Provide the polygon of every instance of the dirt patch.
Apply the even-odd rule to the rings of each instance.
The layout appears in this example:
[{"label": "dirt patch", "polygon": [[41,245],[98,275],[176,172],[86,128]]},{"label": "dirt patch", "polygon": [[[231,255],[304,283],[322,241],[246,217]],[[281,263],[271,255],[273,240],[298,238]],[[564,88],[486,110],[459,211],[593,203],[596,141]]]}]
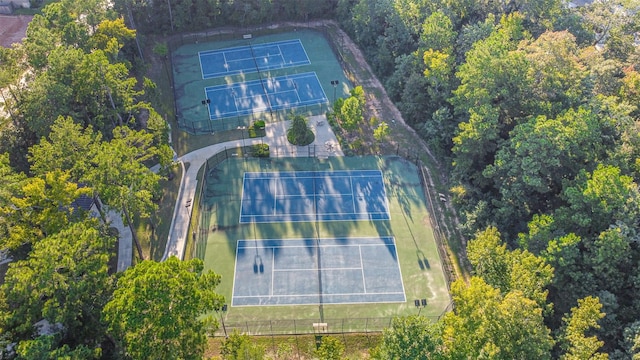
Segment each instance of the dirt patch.
[{"label": "dirt patch", "polygon": [[20,43],[25,38],[27,27],[33,16],[29,15],[5,16],[0,14],[0,46],[9,48],[14,43]]}]

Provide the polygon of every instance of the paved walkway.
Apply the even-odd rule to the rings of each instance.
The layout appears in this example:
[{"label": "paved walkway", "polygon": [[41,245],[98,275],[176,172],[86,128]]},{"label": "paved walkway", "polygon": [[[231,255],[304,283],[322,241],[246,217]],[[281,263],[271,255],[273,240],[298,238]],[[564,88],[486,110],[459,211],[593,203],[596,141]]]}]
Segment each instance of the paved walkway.
[{"label": "paved walkway", "polygon": [[132,263],[132,259],[133,255],[132,251],[133,243],[131,230],[129,226],[125,226],[122,220],[121,213],[111,209],[106,213],[107,223],[118,230],[119,234],[118,247],[118,253],[117,272],[125,271]]},{"label": "paved walkway", "polygon": [[[286,138],[286,132],[290,122],[269,123],[266,127],[266,135],[263,139],[258,138],[232,141],[216,144],[193,151],[178,158],[183,170],[180,189],[174,210],[174,214],[171,224],[169,237],[162,261],[173,255],[183,260],[190,219],[192,215],[192,205],[197,185],[197,173],[208,158],[228,148],[264,143],[268,144],[273,156],[295,156],[299,153],[303,156],[308,156],[308,152],[300,149],[307,149],[307,147],[296,147],[289,144]],[[343,153],[335,136],[324,115],[309,118],[309,125],[316,135],[314,143],[316,149],[316,156],[343,156]],[[185,171],[184,163],[189,163],[189,168]]]}]

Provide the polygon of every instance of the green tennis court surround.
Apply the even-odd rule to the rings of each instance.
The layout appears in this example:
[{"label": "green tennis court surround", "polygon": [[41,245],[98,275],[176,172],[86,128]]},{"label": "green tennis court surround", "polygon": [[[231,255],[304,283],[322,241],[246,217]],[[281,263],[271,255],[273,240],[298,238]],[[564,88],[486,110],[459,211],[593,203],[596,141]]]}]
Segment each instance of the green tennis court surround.
[{"label": "green tennis court surround", "polygon": [[[258,324],[276,320],[297,319],[292,325],[306,319],[309,325],[322,319],[373,318],[417,314],[414,299],[426,299],[428,305],[420,310],[424,316],[440,316],[450,303],[448,291],[429,216],[420,178],[415,165],[399,157],[387,157],[276,158],[260,159],[230,157],[226,160],[213,160],[202,177],[201,217],[196,232],[195,255],[203,259],[206,267],[221,275],[223,280],[218,289],[226,298],[230,306],[225,319],[230,323]],[[302,203],[319,195],[336,198],[353,195],[373,198],[384,197],[389,218],[377,220],[312,219],[297,221],[287,218],[274,218],[269,221],[241,223],[240,219],[245,201],[301,198],[301,202],[290,206],[286,214],[298,213]],[[333,199],[332,205],[336,208],[351,204],[343,199]],[[255,216],[258,210],[249,206],[245,215]],[[382,201],[372,200],[371,204],[382,205]]]},{"label": "green tennis court surround", "polygon": [[303,116],[324,114],[329,107],[328,90],[333,94],[334,89],[330,82],[338,78],[341,84],[336,89],[338,98],[349,96],[350,85],[332,49],[322,33],[311,30],[290,31],[260,36],[257,30],[251,38],[245,40],[241,34],[220,36],[225,40],[184,44],[172,50],[171,56],[176,117],[180,128],[191,133],[202,134],[248,126],[254,121],[263,120],[269,122],[285,120],[292,110]]}]

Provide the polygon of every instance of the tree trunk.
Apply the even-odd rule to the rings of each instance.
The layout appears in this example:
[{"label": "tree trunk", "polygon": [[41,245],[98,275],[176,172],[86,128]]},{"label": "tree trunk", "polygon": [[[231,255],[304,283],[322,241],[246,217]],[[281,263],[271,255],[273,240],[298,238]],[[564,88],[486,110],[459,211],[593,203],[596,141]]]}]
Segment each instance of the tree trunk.
[{"label": "tree trunk", "polygon": [[4,95],[4,93],[2,89],[0,89],[0,94],[2,97],[3,102],[4,106],[7,110],[10,116],[10,118],[13,124],[16,125],[16,123],[14,119],[13,113],[11,110],[11,105],[9,104],[7,104],[6,99]]},{"label": "tree trunk", "polygon": [[136,246],[137,251],[140,259],[144,260],[145,258],[140,244],[137,238],[137,236],[134,230],[132,221],[128,211],[127,212],[126,206],[122,206],[123,213],[124,213],[130,229],[132,234],[132,238]]},{"label": "tree trunk", "polygon": [[121,126],[122,126],[123,122],[123,120],[121,116],[118,111],[114,101],[112,95],[110,88],[107,86],[106,86],[108,97],[110,101],[111,105],[115,112],[118,119],[118,125]]}]

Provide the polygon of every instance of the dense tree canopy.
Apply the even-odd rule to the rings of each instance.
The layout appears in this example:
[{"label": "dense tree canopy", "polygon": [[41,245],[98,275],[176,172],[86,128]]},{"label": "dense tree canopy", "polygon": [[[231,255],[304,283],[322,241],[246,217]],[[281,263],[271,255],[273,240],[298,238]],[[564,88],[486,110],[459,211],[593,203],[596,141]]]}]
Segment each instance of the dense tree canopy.
[{"label": "dense tree canopy", "polygon": [[[23,45],[0,51],[0,84],[3,108],[0,135],[3,140],[0,144],[0,249],[7,251],[13,259],[0,287],[0,357],[27,359],[78,359],[121,358],[120,347],[128,343],[123,332],[110,333],[104,309],[107,303],[117,303],[116,295],[133,289],[136,276],[144,277],[144,271],[133,272],[118,283],[113,263],[115,240],[103,219],[105,210],[114,209],[121,212],[127,223],[132,226],[131,214],[144,218],[157,209],[155,198],[161,176],[149,170],[149,163],[159,162],[166,167],[173,153],[167,143],[167,124],[154,108],[152,102],[159,99],[144,93],[156,85],[139,71],[144,70],[131,48],[137,33],[126,26],[123,16],[117,14],[109,3],[99,0],[64,0],[45,6],[30,24]],[[205,333],[198,318],[203,312],[216,308],[221,300],[212,290],[220,279],[213,273],[201,274],[198,263],[186,263],[168,271],[174,276],[184,275],[178,281],[188,289],[187,302],[175,303],[160,312],[189,314],[181,325],[194,341],[182,344],[189,348],[184,354],[201,352]],[[76,202],[80,197],[102,199],[101,215],[93,219]],[[164,331],[166,323],[153,323],[146,330],[153,334]],[[199,279],[194,283],[179,268]],[[43,334],[39,327],[50,329]]]},{"label": "dense tree canopy", "polygon": [[[362,49],[403,115],[440,158],[465,235],[471,239],[467,248],[474,275],[468,284],[458,281],[451,286],[456,309],[434,325],[417,318],[396,319],[374,354],[378,358],[603,358],[605,352],[616,358],[630,358],[640,353],[640,250],[638,230],[640,223],[640,74],[640,50],[634,44],[639,22],[638,0],[597,1],[574,9],[557,0],[472,1],[372,0],[293,0],[253,1],[195,0],[147,1],[62,0],[46,6],[30,23],[23,46],[0,50],[0,94],[4,109],[0,132],[0,247],[9,248],[16,259],[0,292],[0,344],[17,342],[16,353],[23,358],[92,358],[147,352],[149,344],[175,347],[176,356],[197,357],[202,347],[201,336],[184,336],[196,352],[189,352],[172,341],[137,343],[153,334],[182,334],[204,326],[195,319],[199,312],[217,307],[219,299],[210,291],[218,278],[199,274],[199,264],[142,264],[119,280],[116,296],[112,292],[113,277],[104,272],[112,241],[102,228],[69,205],[80,194],[100,193],[109,207],[121,209],[127,221],[131,212],[147,215],[156,210],[153,200],[159,178],[144,166],[146,160],[170,160],[165,119],[151,106],[158,96],[155,84],[145,77],[134,41],[138,35],[164,34],[229,25],[245,28],[272,21],[335,18]],[[147,319],[152,328],[140,330],[124,299],[137,299],[133,289],[138,280],[149,292],[153,269],[163,281],[210,284],[187,296],[205,300],[206,307],[185,302],[183,329],[163,329],[164,316]],[[336,102],[333,115],[346,130],[357,131],[364,118],[364,92],[356,86],[350,98]],[[35,336],[33,323],[44,318],[67,330],[50,336]],[[106,301],[112,301],[106,314],[111,332],[106,334],[98,318]],[[151,305],[163,310],[172,294],[163,293]],[[407,334],[420,339],[412,344],[403,343]]]},{"label": "dense tree canopy", "polygon": [[181,261],[173,257],[164,262],[144,261],[127,270],[118,281],[113,297],[104,309],[104,318],[109,326],[109,331],[119,339],[125,354],[133,359],[202,359],[207,334],[216,321],[211,317],[200,319],[201,314],[215,310],[220,310],[225,299],[213,291],[219,283],[220,277],[210,271],[204,273],[202,260]]},{"label": "dense tree canopy", "polygon": [[[554,357],[577,358],[588,356],[597,358],[600,344],[607,353],[623,358],[633,356],[640,306],[633,299],[638,290],[640,247],[638,243],[638,189],[640,156],[638,96],[639,47],[631,45],[639,25],[638,1],[596,1],[573,9],[558,1],[513,1],[509,2],[342,0],[338,4],[336,17],[362,48],[406,120],[423,136],[449,172],[450,187],[466,236],[473,238],[467,249],[474,273],[506,299],[517,293],[536,303],[555,337],[549,354]],[[566,334],[574,325],[567,319],[589,313],[589,331],[577,330],[575,334],[599,337],[577,349],[578,336]],[[500,354],[503,348],[496,344],[487,345],[470,338],[478,346],[460,351],[464,358],[486,346],[484,354]],[[413,42],[393,48],[401,28]],[[389,53],[396,59],[390,66]]]}]

